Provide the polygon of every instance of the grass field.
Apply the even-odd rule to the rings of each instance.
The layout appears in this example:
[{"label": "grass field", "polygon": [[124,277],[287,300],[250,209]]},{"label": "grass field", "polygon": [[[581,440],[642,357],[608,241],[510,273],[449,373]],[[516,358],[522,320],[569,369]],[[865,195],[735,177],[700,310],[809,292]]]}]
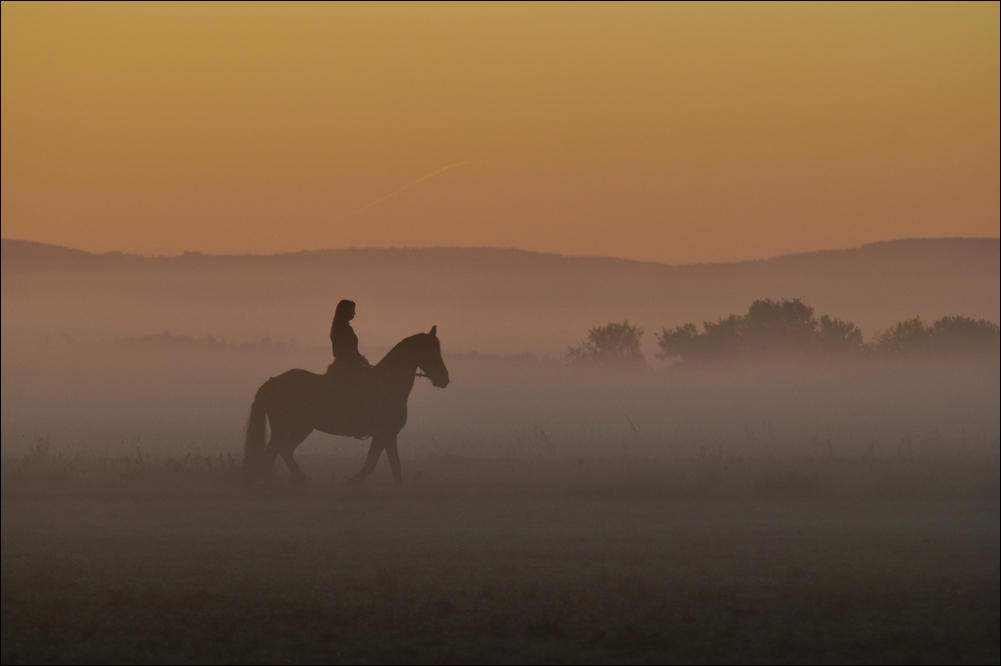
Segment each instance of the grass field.
[{"label": "grass field", "polygon": [[447,457],[404,461],[408,487],[392,489],[384,463],[366,486],[348,491],[339,484],[362,464],[355,457],[305,456],[302,465],[314,480],[306,490],[292,490],[279,472],[273,482],[247,489],[228,460],[181,461],[38,456],[4,460],[2,494],[2,662],[598,662],[731,661],[996,662],[1000,659],[999,472],[998,460],[747,460],[716,458],[681,460],[477,460]]}]

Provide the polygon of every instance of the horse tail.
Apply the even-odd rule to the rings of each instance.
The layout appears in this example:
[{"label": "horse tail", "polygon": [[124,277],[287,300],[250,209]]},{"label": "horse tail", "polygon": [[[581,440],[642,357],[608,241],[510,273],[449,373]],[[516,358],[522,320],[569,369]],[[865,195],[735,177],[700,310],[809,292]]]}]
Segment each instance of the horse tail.
[{"label": "horse tail", "polygon": [[267,381],[258,391],[252,404],[246,430],[244,466],[245,475],[252,474],[256,469],[265,449],[266,441],[266,412],[264,391]]}]

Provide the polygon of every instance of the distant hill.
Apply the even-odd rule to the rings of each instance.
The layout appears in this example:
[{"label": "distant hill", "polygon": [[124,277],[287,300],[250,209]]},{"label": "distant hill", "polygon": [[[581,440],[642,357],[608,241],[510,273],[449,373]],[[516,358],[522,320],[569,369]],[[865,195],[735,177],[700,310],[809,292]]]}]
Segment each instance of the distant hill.
[{"label": "distant hill", "polygon": [[859,248],[782,256],[760,261],[675,266],[610,258],[574,257],[507,249],[359,249],[314,251],[274,255],[215,256],[190,253],[175,257],[146,257],[117,253],[99,255],[51,245],[6,239],[2,241],[2,324],[5,343],[23,336],[68,336],[82,340],[170,333],[219,338],[239,342],[268,336],[309,346],[324,346],[335,303],[343,297],[358,302],[357,333],[370,353],[377,354],[402,337],[437,324],[447,352],[563,354],[567,345],[580,341],[589,326],[626,318],[645,327],[648,350],[653,351],[653,331],[691,321],[699,322],[742,311],[756,298],[800,297],[819,311],[857,322],[867,335],[914,314],[931,320],[947,314],[1001,319],[1001,241],[995,239],[912,239],[869,244]]}]

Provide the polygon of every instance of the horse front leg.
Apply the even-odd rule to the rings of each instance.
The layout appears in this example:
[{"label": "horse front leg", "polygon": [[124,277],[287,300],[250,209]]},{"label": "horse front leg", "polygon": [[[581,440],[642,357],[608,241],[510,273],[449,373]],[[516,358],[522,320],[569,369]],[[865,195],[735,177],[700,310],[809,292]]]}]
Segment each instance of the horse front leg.
[{"label": "horse front leg", "polygon": [[353,485],[358,483],[364,479],[373,471],[384,448],[384,444],[379,437],[374,436],[370,445],[367,457],[362,469],[345,483],[348,485]]},{"label": "horse front leg", "polygon": [[390,466],[394,477],[395,484],[398,486],[403,486],[403,481],[400,462],[397,445],[397,436],[394,435],[386,439],[385,447]]}]

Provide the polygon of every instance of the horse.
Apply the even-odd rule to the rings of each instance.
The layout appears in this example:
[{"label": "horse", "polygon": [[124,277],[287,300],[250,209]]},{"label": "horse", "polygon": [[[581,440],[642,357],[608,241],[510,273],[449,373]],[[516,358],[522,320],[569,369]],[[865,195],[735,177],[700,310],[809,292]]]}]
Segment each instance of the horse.
[{"label": "horse", "polygon": [[[396,485],[403,483],[396,439],[407,421],[407,402],[417,376],[426,376],[437,388],[445,388],[449,382],[449,374],[442,358],[435,325],[428,333],[420,333],[406,338],[395,346],[373,368],[361,368],[332,375],[320,375],[301,369],[293,369],[266,381],[257,392],[251,407],[245,442],[244,473],[247,478],[261,477],[270,473],[279,454],[290,469],[292,483],[305,484],[306,476],[293,458],[294,449],[314,430],[335,435],[372,438],[364,467],[349,480],[349,484],[360,482],[371,473],[385,449]],[[266,419],[271,429],[271,436],[265,447]]]}]

